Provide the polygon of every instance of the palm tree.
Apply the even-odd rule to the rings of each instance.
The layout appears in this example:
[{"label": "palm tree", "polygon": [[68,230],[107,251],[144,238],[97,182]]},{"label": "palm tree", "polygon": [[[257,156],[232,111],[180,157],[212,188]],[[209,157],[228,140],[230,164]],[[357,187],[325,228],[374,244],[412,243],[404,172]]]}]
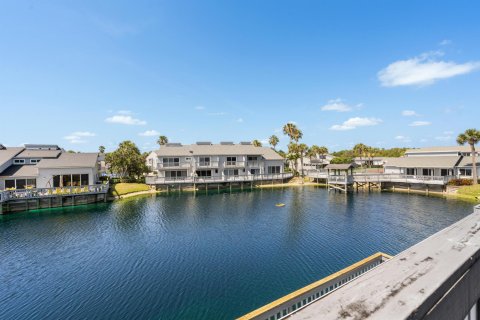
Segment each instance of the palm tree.
[{"label": "palm tree", "polygon": [[262,143],[258,140],[256,139],[252,141],[252,145],[256,147],[262,147]]},{"label": "palm tree", "polygon": [[303,137],[303,133],[302,132],[295,124],[291,123],[287,123],[283,128],[283,133],[289,137],[291,141],[295,141],[297,143]]},{"label": "palm tree", "polygon": [[291,161],[293,165],[294,172],[298,172],[297,166],[298,168],[298,163],[299,155],[298,144],[291,142],[288,146],[288,150],[287,159]]},{"label": "palm tree", "polygon": [[471,148],[472,168],[472,173],[473,183],[475,186],[478,182],[477,171],[476,155],[475,144],[477,144],[480,140],[480,131],[475,129],[468,129],[463,133],[458,135],[457,139],[457,143],[460,145],[464,145],[468,143],[469,144]]},{"label": "palm tree", "polygon": [[357,143],[353,148],[353,153],[360,158],[360,162],[362,167],[363,167],[363,164],[362,159],[364,155],[365,155],[368,148],[365,144],[361,143]]},{"label": "palm tree", "polygon": [[169,140],[168,139],[166,136],[161,135],[161,137],[160,135],[157,141],[157,145],[158,144],[161,146],[163,146],[167,144]]},{"label": "palm tree", "polygon": [[99,146],[99,153],[103,154],[104,152],[105,154],[105,149],[107,149],[103,146]]},{"label": "palm tree", "polygon": [[300,156],[301,169],[301,173],[302,179],[304,176],[304,157],[308,150],[309,149],[307,145],[303,143],[300,143],[297,148],[297,152],[298,152]]},{"label": "palm tree", "polygon": [[269,143],[273,148],[275,151],[276,146],[279,142],[279,138],[275,135],[271,135],[269,139]]}]

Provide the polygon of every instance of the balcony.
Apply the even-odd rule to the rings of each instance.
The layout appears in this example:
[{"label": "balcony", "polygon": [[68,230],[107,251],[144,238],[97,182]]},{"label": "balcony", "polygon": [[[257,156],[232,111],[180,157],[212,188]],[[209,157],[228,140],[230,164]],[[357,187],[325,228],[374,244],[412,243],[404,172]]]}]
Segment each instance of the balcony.
[{"label": "balcony", "polygon": [[227,167],[231,168],[240,167],[245,167],[245,161],[225,161],[224,166]]},{"label": "balcony", "polygon": [[218,168],[219,164],[219,162],[217,161],[207,161],[203,162],[196,162],[195,165],[198,168]]},{"label": "balcony", "polygon": [[259,160],[255,161],[247,161],[247,166],[250,167],[256,167],[254,168],[262,167],[263,165],[263,161],[258,161]]},{"label": "balcony", "polygon": [[167,169],[184,168],[188,168],[192,166],[192,163],[190,162],[176,162],[164,163],[160,162],[157,166],[158,169]]}]

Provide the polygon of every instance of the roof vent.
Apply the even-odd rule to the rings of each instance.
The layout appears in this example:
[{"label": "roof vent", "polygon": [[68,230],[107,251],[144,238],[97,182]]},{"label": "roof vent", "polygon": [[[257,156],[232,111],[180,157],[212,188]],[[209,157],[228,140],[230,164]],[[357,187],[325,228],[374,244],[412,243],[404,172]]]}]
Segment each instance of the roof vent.
[{"label": "roof vent", "polygon": [[4,150],[7,148],[2,144],[0,144],[0,150]]},{"label": "roof vent", "polygon": [[180,147],[183,145],[180,143],[168,143],[164,146],[169,147]]},{"label": "roof vent", "polygon": [[40,144],[25,144],[24,147],[28,150],[60,150],[60,148],[58,145]]},{"label": "roof vent", "polygon": [[196,142],[196,145],[212,145],[212,143],[207,141],[199,141],[201,142]]},{"label": "roof vent", "polygon": [[220,145],[234,145],[234,143],[233,142],[229,142],[223,141],[225,142],[220,142]]},{"label": "roof vent", "polygon": [[240,142],[240,145],[252,145],[252,143],[248,141],[243,141],[245,142]]}]

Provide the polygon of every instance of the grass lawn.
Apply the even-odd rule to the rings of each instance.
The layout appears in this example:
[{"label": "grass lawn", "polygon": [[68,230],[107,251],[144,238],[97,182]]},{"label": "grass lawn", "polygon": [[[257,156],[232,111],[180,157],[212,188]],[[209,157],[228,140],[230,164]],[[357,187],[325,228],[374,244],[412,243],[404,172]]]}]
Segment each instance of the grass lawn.
[{"label": "grass lawn", "polygon": [[150,190],[149,186],[145,184],[135,183],[117,183],[111,187],[111,191],[114,196],[119,196],[131,193]]},{"label": "grass lawn", "polygon": [[463,186],[458,189],[458,194],[470,196],[475,197],[480,197],[480,185],[474,185],[470,186]]}]

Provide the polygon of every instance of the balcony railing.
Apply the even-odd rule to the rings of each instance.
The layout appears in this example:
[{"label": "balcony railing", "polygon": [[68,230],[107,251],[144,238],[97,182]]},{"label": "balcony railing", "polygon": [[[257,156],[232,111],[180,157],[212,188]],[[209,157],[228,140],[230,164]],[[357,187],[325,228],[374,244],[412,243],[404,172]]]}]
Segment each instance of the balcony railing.
[{"label": "balcony railing", "polygon": [[225,167],[245,167],[245,161],[225,161]]},{"label": "balcony railing", "polygon": [[52,197],[56,196],[73,195],[90,194],[107,193],[109,188],[109,184],[97,184],[95,185],[73,187],[44,188],[40,188],[11,190],[0,191],[0,202],[18,199],[30,199]]},{"label": "balcony railing", "polygon": [[171,162],[167,163],[159,162],[157,166],[159,169],[168,168],[187,168],[191,167],[192,163],[190,162]]},{"label": "balcony railing", "polygon": [[198,168],[218,168],[219,164],[219,162],[217,161],[208,161],[210,162],[204,161],[206,162],[196,162],[195,165]]},{"label": "balcony railing", "polygon": [[263,163],[265,162],[259,161],[247,161],[247,166],[252,167],[259,167],[263,166]]},{"label": "balcony railing", "polygon": [[292,173],[280,173],[276,174],[265,174],[251,175],[251,174],[232,176],[224,175],[220,176],[200,177],[166,177],[146,176],[146,184],[184,184],[207,183],[212,183],[235,182],[250,182],[268,180],[281,180],[290,178],[293,176]]}]

